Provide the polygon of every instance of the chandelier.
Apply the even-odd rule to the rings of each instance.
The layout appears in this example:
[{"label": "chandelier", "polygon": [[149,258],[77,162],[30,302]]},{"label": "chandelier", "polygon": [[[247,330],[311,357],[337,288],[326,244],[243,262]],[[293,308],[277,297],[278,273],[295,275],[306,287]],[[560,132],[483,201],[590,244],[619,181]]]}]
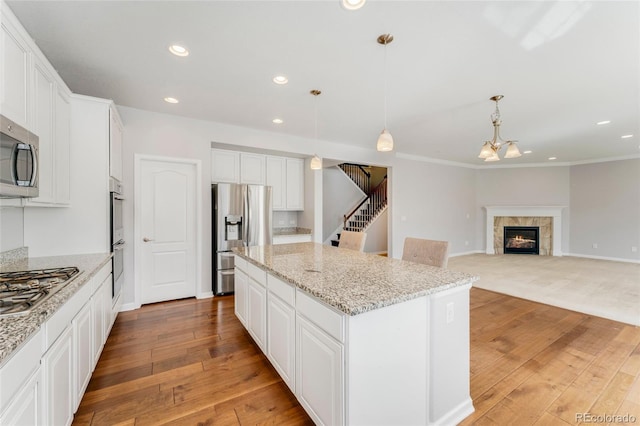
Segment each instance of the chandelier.
[{"label": "chandelier", "polygon": [[490,116],[494,127],[494,133],[493,140],[484,142],[478,157],[482,159],[486,162],[497,161],[501,160],[498,153],[502,147],[506,145],[507,147],[504,158],[516,158],[522,155],[517,146],[515,140],[509,140],[505,141],[501,138],[500,133],[501,118],[498,103],[503,97],[503,95],[495,95],[489,99],[496,102],[496,107],[495,112]]}]

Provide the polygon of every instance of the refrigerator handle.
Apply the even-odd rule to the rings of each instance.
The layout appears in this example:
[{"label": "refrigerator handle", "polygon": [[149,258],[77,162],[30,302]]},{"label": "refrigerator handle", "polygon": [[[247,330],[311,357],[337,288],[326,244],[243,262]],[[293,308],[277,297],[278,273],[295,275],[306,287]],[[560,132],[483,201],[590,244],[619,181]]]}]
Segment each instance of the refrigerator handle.
[{"label": "refrigerator handle", "polygon": [[248,186],[244,186],[243,191],[243,210],[245,225],[243,230],[243,234],[242,238],[244,247],[249,247],[250,214],[249,209],[249,190]]}]

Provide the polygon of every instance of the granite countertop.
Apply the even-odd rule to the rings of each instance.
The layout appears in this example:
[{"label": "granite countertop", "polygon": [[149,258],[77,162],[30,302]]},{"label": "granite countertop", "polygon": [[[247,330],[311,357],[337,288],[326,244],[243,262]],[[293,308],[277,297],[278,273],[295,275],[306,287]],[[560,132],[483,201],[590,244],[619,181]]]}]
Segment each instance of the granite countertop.
[{"label": "granite countertop", "polygon": [[311,229],[305,228],[294,227],[290,227],[288,228],[274,228],[273,231],[273,236],[298,235],[312,234],[311,233]]},{"label": "granite countertop", "polygon": [[304,290],[330,305],[349,315],[355,315],[405,301],[474,282],[478,277],[464,273],[426,265],[314,243],[299,243],[268,246],[260,246],[235,248],[234,252],[243,258]]},{"label": "granite countertop", "polygon": [[24,342],[50,317],[86,283],[111,259],[112,253],[101,253],[97,254],[75,255],[28,258],[0,266],[0,272],[7,272],[65,267],[76,267],[81,271],[69,283],[44,302],[28,313],[16,315],[0,316],[0,365]]}]

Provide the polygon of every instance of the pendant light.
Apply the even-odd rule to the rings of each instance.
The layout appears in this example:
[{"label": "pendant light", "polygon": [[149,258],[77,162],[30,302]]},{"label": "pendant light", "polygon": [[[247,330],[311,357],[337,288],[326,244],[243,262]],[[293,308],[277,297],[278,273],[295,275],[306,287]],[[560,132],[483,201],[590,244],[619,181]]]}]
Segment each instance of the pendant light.
[{"label": "pendant light", "polygon": [[387,50],[386,46],[393,41],[394,37],[390,34],[382,34],[377,39],[377,43],[384,45],[384,109],[384,127],[377,141],[377,150],[384,152],[392,151],[394,142],[392,136],[387,129],[387,78],[386,74],[387,62]]},{"label": "pendant light", "polygon": [[[314,112],[315,121],[314,128],[314,139],[317,143],[317,97],[321,94],[320,90],[315,89],[310,91],[310,94],[315,97],[314,104],[315,111]],[[318,170],[322,169],[322,159],[315,153],[312,159],[311,158],[310,167],[313,170]]]},{"label": "pendant light", "polygon": [[513,158],[517,158],[522,155],[519,150],[516,144],[517,141],[511,140],[504,141],[500,135],[500,126],[502,122],[498,103],[503,97],[503,95],[495,95],[489,99],[496,103],[496,108],[494,112],[491,116],[492,123],[494,128],[494,135],[492,141],[485,141],[478,157],[485,160],[485,162],[500,161],[498,153],[505,144],[507,147],[504,158],[508,159]]}]

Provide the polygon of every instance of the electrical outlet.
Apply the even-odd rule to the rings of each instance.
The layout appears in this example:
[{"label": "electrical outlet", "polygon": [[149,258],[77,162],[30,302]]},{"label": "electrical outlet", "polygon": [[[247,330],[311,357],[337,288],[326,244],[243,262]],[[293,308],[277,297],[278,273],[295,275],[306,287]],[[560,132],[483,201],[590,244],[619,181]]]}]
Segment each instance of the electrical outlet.
[{"label": "electrical outlet", "polygon": [[636,246],[632,246],[631,249],[631,251],[635,253],[636,251],[637,253],[638,249]]},{"label": "electrical outlet", "polygon": [[592,246],[592,248],[596,249],[598,248],[598,244],[597,243],[593,243]]},{"label": "electrical outlet", "polygon": [[448,324],[453,322],[454,320],[454,303],[452,302],[446,304],[446,323]]}]

